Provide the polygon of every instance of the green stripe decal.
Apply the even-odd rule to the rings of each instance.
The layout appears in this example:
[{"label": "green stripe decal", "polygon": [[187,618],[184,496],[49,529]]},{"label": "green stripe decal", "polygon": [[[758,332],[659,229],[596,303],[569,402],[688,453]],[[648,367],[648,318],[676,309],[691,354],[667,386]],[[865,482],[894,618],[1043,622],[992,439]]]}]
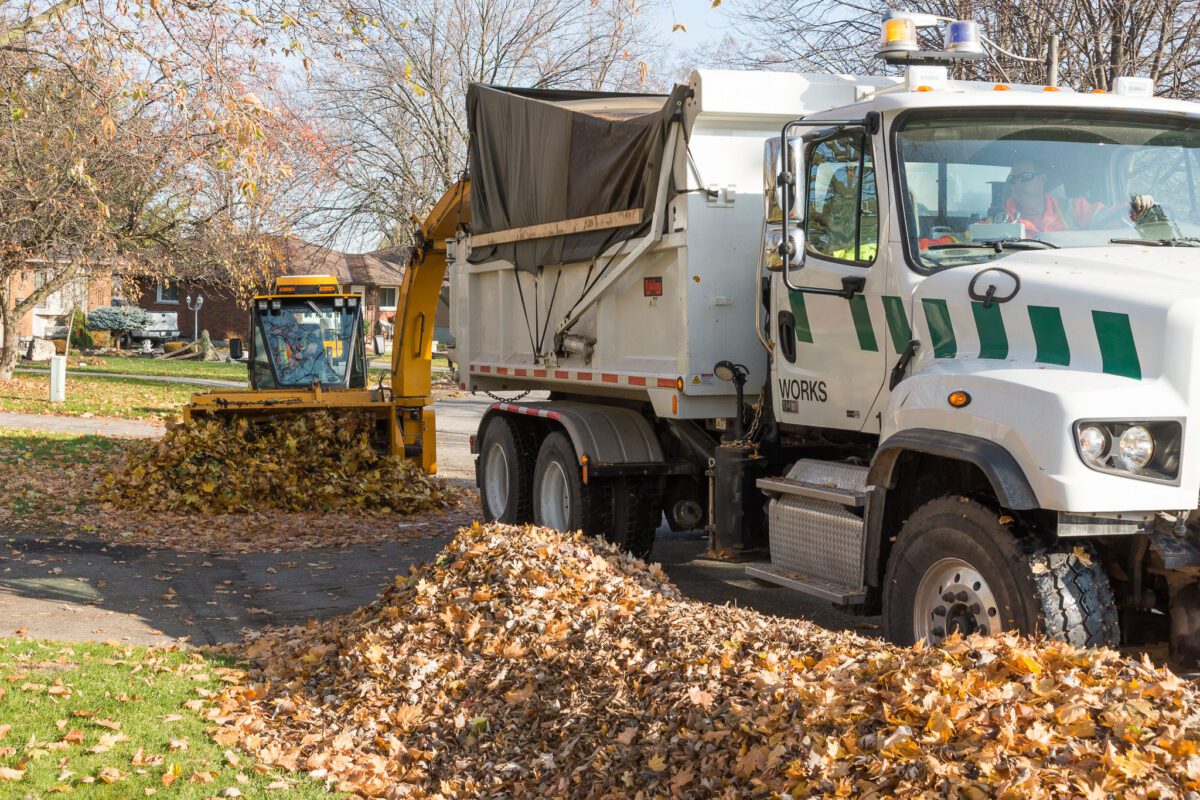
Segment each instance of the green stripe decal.
[{"label": "green stripe decal", "polygon": [[957,346],[952,324],[946,300],[940,299],[922,299],[924,310],[934,352],[935,358],[954,358],[957,353]]},{"label": "green stripe decal", "polygon": [[1128,314],[1093,310],[1092,314],[1096,333],[1102,356],[1103,372],[1138,379],[1142,377],[1139,360]]},{"label": "green stripe decal", "polygon": [[849,299],[849,304],[857,336],[861,350],[877,352],[879,349],[872,325],[866,299],[863,295],[856,295]]},{"label": "green stripe decal", "polygon": [[798,341],[808,343],[814,342],[803,293],[799,292],[789,292],[789,299],[794,319],[796,337]]},{"label": "green stripe decal", "polygon": [[1040,363],[1070,365],[1070,351],[1059,308],[1029,305],[1028,310],[1036,345],[1036,361]]},{"label": "green stripe decal", "polygon": [[992,303],[986,306],[981,302],[972,302],[972,308],[980,343],[979,357],[985,359],[1004,359],[1008,357],[1009,345],[1001,313],[1001,305],[997,303]]},{"label": "green stripe decal", "polygon": [[912,337],[911,331],[905,311],[903,300],[897,296],[883,296],[885,316],[890,335],[896,354],[902,353]]}]

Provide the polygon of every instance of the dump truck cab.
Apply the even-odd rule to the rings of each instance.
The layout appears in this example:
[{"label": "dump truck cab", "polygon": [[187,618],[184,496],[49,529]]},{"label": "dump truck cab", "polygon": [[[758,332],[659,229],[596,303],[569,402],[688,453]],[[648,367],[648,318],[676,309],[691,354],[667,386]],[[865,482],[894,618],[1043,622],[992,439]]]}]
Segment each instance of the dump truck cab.
[{"label": "dump truck cab", "polygon": [[279,277],[271,293],[252,298],[250,319],[252,330],[250,342],[249,376],[251,387],[256,390],[309,388],[315,385],[325,388],[365,389],[367,380],[367,364],[363,318],[362,299],[359,295],[343,292],[334,276],[324,275]]}]

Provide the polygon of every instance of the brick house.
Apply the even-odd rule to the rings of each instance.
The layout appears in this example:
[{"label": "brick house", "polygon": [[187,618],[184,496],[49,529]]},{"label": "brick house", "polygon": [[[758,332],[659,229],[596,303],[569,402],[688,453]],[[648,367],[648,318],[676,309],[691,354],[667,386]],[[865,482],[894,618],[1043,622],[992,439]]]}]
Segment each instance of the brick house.
[{"label": "brick house", "polygon": [[[292,238],[282,238],[276,241],[277,256],[274,274],[328,274],[336,276],[345,291],[363,294],[365,318],[371,335],[382,334],[389,338],[405,266],[411,250],[407,248],[364,254],[345,254]],[[191,340],[194,333],[194,315],[187,305],[188,298],[205,297],[199,315],[199,329],[208,331],[214,340],[224,340],[232,336],[246,337],[248,330],[248,307],[239,304],[231,292],[212,282],[196,283],[182,277],[177,280],[158,281],[150,279],[139,281],[138,306],[150,312],[177,312],[181,338]],[[439,313],[439,325],[444,324]]]},{"label": "brick house", "polygon": [[[106,268],[79,275],[65,286],[49,295],[18,321],[18,334],[23,341],[33,337],[44,338],[65,338],[71,310],[77,309],[85,312],[91,307],[111,304],[113,282],[111,272]],[[26,297],[42,284],[46,274],[45,269],[39,269],[36,262],[30,262],[30,269],[16,274],[10,280],[10,296],[14,305]]]}]

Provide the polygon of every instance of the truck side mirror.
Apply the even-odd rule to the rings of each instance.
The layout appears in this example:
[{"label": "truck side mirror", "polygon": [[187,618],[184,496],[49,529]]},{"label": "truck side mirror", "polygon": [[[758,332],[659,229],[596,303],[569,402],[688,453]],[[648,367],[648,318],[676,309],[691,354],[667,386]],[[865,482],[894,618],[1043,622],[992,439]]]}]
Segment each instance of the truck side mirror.
[{"label": "truck side mirror", "polygon": [[[790,205],[789,223],[798,223],[802,218],[804,209],[800,200],[804,195],[796,189],[802,185],[803,141],[800,137],[788,137],[786,150],[781,146],[781,137],[773,137],[765,140],[763,160],[764,180],[764,211],[768,224],[777,224],[783,221],[783,209],[785,202]],[[787,175],[788,180],[780,180]]]},{"label": "truck side mirror", "polygon": [[[783,232],[781,227],[773,226],[767,229],[764,240],[763,262],[766,269],[771,272],[780,272],[783,268]],[[789,226],[788,234],[791,243],[790,258],[791,271],[795,271],[804,267],[805,253],[805,233],[803,228]]]},{"label": "truck side mirror", "polygon": [[240,338],[234,337],[229,340],[228,345],[230,358],[235,361],[240,361],[243,356],[243,343]]}]

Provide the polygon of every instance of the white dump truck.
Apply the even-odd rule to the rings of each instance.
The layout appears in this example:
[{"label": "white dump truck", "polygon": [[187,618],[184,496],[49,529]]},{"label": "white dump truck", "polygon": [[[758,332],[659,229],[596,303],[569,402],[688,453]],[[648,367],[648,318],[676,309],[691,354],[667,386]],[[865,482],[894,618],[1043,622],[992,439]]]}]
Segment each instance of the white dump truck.
[{"label": "white dump truck", "polygon": [[[1146,80],[1122,79],[1107,93],[950,80],[946,62],[972,53],[897,47],[887,55],[908,67],[900,78],[700,70],[666,97],[471,87],[470,220],[448,244],[453,330],[463,389],[499,393],[472,442],[484,512],[489,519],[592,531],[646,555],[663,516],[673,529],[707,528],[712,556],[744,561],[749,575],[883,618],[886,636],[899,643],[938,642],[954,633],[1044,632],[1083,646],[1170,642],[1175,658],[1193,664],[1200,655],[1200,427],[1189,423],[1200,390],[1200,105],[1153,97]],[[549,400],[525,401],[513,391],[548,390]]]}]

